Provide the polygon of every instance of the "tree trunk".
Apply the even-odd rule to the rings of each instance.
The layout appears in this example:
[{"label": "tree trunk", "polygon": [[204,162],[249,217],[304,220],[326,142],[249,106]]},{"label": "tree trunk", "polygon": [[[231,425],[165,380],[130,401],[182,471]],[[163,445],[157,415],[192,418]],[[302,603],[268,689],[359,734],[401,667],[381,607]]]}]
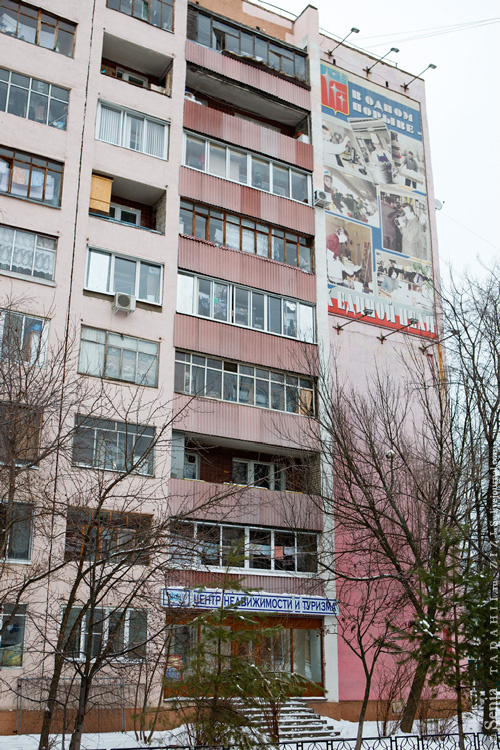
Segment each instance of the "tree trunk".
[{"label": "tree trunk", "polygon": [[359,718],[357,736],[356,741],[355,750],[361,750],[362,741],[364,724],[368,703],[371,686],[371,676],[366,678],[365,689]]},{"label": "tree trunk", "polygon": [[54,669],[49,688],[49,692],[45,708],[39,744],[39,750],[50,750],[49,739],[50,731],[57,700],[57,693],[64,662],[61,656],[56,655],[55,660]]},{"label": "tree trunk", "polygon": [[414,722],[430,664],[430,658],[427,656],[421,658],[418,663],[412,683],[408,698],[403,714],[400,726],[401,731],[405,733],[411,733]]},{"label": "tree trunk", "polygon": [[81,681],[79,695],[79,702],[72,735],[70,743],[69,750],[80,750],[82,737],[83,725],[85,719],[91,681],[87,676],[82,676]]}]

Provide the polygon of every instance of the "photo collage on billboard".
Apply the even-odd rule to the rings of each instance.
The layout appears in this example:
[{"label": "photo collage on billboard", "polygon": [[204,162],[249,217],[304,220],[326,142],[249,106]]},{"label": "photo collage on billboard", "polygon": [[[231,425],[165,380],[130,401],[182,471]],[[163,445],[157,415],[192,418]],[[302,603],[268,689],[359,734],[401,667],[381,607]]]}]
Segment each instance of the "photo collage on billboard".
[{"label": "photo collage on billboard", "polygon": [[323,190],[330,202],[325,211],[329,312],[395,329],[408,327],[409,321],[413,321],[410,331],[425,336],[435,336],[431,244],[421,117],[418,103],[322,62],[321,67],[323,162]]}]

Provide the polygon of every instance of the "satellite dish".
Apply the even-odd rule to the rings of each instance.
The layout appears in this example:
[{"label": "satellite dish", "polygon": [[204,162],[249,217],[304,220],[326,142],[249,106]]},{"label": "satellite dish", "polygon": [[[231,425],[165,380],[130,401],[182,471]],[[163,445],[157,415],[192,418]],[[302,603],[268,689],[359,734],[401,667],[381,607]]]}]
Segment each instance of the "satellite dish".
[{"label": "satellite dish", "polygon": [[444,204],[444,201],[440,201],[440,200],[436,198],[435,201],[435,209],[438,211],[442,209]]}]

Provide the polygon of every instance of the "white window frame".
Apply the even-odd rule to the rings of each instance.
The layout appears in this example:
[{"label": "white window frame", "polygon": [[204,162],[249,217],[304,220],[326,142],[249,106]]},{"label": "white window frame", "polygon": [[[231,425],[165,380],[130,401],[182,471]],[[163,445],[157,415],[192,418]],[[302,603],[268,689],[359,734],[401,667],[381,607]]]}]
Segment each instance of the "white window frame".
[{"label": "white window frame", "polygon": [[[234,570],[260,571],[263,575],[279,575],[284,576],[292,574],[297,577],[302,577],[306,578],[317,577],[319,571],[320,541],[320,532],[314,531],[300,531],[292,529],[283,529],[253,526],[231,525],[214,522],[203,522],[186,519],[185,523],[193,528],[193,538],[188,540],[186,544],[182,544],[182,537],[179,537],[180,543],[174,536],[171,543],[177,547],[170,554],[170,565],[187,569],[191,568],[199,569],[206,568],[224,570],[223,555],[225,548],[223,541],[223,528],[244,530],[244,535],[243,549],[244,559],[241,566],[234,566]],[[250,566],[250,556],[251,548],[250,535],[251,531],[270,533],[271,537],[271,568],[259,568]],[[203,526],[217,527],[219,534],[218,542],[211,542],[207,544],[218,544],[219,565],[205,564],[201,562],[201,553],[198,541],[203,545]],[[275,544],[276,534],[287,533],[294,535],[294,563],[293,568],[276,568],[276,549],[281,549]],[[298,570],[299,564],[299,553],[302,548],[299,545],[299,535],[308,535],[316,537],[316,571],[306,571]]]},{"label": "white window frame", "polygon": [[[142,87],[147,88],[149,87],[149,81],[147,77],[138,73],[136,73],[128,69],[121,67],[116,67],[116,77],[121,80],[132,83],[133,85],[142,85]],[[129,80],[132,78],[136,80],[133,81]],[[141,84],[140,84],[135,81],[141,81]]]},{"label": "white window frame", "polygon": [[[232,325],[310,343],[315,343],[315,305],[295,299],[236,284],[226,281],[180,271],[178,271],[177,312]],[[252,326],[250,320],[252,309],[252,305],[250,300],[248,319],[250,323],[246,325],[234,320],[236,312],[235,290],[239,289],[264,297],[264,314],[263,327]],[[227,289],[226,319],[215,317],[216,311],[214,307],[214,284],[224,285]],[[269,314],[269,303],[270,299],[278,299],[281,303],[281,333],[270,330],[271,320]],[[199,307],[199,289],[200,281],[210,282],[209,316],[198,313]],[[296,337],[285,333],[286,304],[295,304]],[[303,323],[307,317],[311,317],[312,327]]]},{"label": "white window frame", "polygon": [[[280,467],[273,462],[268,462],[260,460],[252,460],[235,457],[232,459],[233,473],[235,463],[245,464],[247,467],[247,475],[248,479],[247,483],[239,486],[254,486],[260,489],[267,489],[279,491],[284,491],[286,488],[286,473],[283,467]],[[255,466],[257,465],[268,466],[270,469],[270,488],[265,488],[258,484],[255,484]]]},{"label": "white window frame", "polygon": [[[285,163],[273,159],[269,157],[225,144],[185,130],[183,142],[183,155],[182,164],[186,167],[255,189],[306,205],[312,205],[312,182],[310,173]],[[187,164],[187,145],[189,136],[203,142],[205,147],[204,156],[204,169]],[[269,190],[254,185],[252,178],[252,162],[253,158],[267,163],[269,168]],[[230,156],[231,152],[246,156],[246,182],[236,180],[231,177],[231,161]],[[273,166],[288,170],[289,195],[285,196],[273,189]],[[210,149],[211,145],[225,150],[225,173],[224,176],[210,169]],[[294,173],[306,178],[307,192],[307,201],[292,197],[292,177]]]},{"label": "white window frame", "polygon": [[[139,663],[147,658],[147,639],[149,631],[149,611],[145,609],[128,608],[125,615],[125,619],[123,623],[123,646],[122,650],[132,649],[129,642],[130,634],[130,615],[134,612],[144,612],[146,615],[146,639],[144,645],[145,653],[144,657],[134,658],[133,654],[114,657],[113,661]],[[71,656],[66,653],[66,657],[72,661],[83,661],[85,657],[86,641],[88,636],[87,627],[86,628],[88,609],[82,619],[79,626],[79,655]],[[103,615],[103,627],[101,635],[102,642],[101,651],[106,645],[109,637],[110,623],[110,618],[115,612],[119,612],[121,608],[100,607],[96,610]],[[81,610],[81,607],[73,607],[70,609]],[[61,614],[61,620],[64,613],[64,608]]]},{"label": "white window frame", "polygon": [[[105,471],[114,471],[123,473],[138,474],[146,476],[154,476],[154,441],[156,437],[155,428],[148,425],[129,424],[124,422],[77,415],[75,419],[75,435],[74,440],[78,441],[79,433],[89,436],[91,432],[92,448],[92,460],[89,464],[78,459],[78,452],[76,457],[73,447],[73,465]],[[102,438],[108,435],[116,436],[116,449],[121,461],[123,455],[124,466],[118,465],[118,460],[115,466],[103,465],[99,460],[101,445],[106,445]],[[135,449],[137,439],[148,438],[153,444],[153,448],[146,449],[147,456],[143,463],[140,456],[136,456]],[[129,456],[119,445],[125,440],[125,447],[127,447],[127,440],[133,436],[137,437],[133,442],[132,456]],[[132,464],[137,464],[134,470],[128,470],[124,462],[130,458]],[[114,427],[102,427],[104,422]],[[120,441],[119,435],[123,435]],[[106,457],[109,462],[109,456]]]},{"label": "white window frame", "polygon": [[[110,209],[113,209],[116,215],[108,217],[113,221],[131,226],[141,227],[141,210],[133,208],[123,205],[111,202],[110,205]],[[136,223],[128,222],[121,218],[122,210],[135,215],[137,219]]]},{"label": "white window frame", "polygon": [[[191,450],[185,450],[184,457],[183,478],[189,480],[200,480],[200,458],[199,454],[195,451]],[[194,465],[194,469],[195,477],[186,477],[186,465],[189,464]],[[189,461],[186,459],[192,459]]]},{"label": "white window frame", "polygon": [[[114,282],[114,270],[116,257],[122,259],[136,263],[135,286],[135,296],[138,301],[157,306],[162,306],[164,265],[156,262],[122,254],[93,246],[88,246],[85,280],[85,284],[84,288],[89,291],[96,292],[114,297],[115,291],[113,286]],[[140,296],[140,268],[141,264],[158,268],[160,273],[159,290],[159,301],[149,300]],[[93,288],[88,284],[92,252],[109,256],[108,281],[106,290]]]},{"label": "white window frame", "polygon": [[[29,529],[28,552],[26,557],[19,558],[10,556],[9,551],[11,544],[11,539],[15,530],[16,521],[14,517],[12,520],[12,524],[10,529],[4,532],[7,537],[5,544],[6,553],[3,560],[10,563],[19,564],[26,564],[31,562],[32,556],[33,530],[33,506],[28,503],[14,502],[14,508],[25,508],[29,509],[29,517],[27,514],[26,519],[29,523]],[[5,506],[7,502],[5,499],[0,501],[0,506]]]},{"label": "white window frame", "polygon": [[[97,110],[95,139],[133,151],[165,160],[168,160],[170,123],[134,110],[129,109],[106,101],[99,101]],[[112,110],[119,115],[120,119],[118,140],[110,140],[100,137],[103,107]],[[142,147],[135,149],[125,143],[126,125],[126,118],[129,116],[143,120]],[[148,123],[160,125],[164,127],[164,133],[162,154],[152,154],[145,149]]]},{"label": "white window frame", "polygon": [[[78,372],[82,374],[137,384],[146,387],[158,387],[159,343],[114,332],[82,325],[81,329],[80,350]],[[123,377],[123,352],[133,353],[134,349],[130,346],[119,347],[117,342],[109,341],[114,337],[119,337],[130,342],[136,342],[135,356],[134,379]],[[121,353],[120,360],[120,375],[109,374],[109,348],[120,348]],[[155,364],[148,367],[143,378],[138,378],[139,368],[139,354],[155,357]],[[100,350],[95,362],[93,362],[85,350],[99,346]],[[144,349],[156,347],[156,354],[139,350],[142,344]],[[94,332],[94,338],[83,338],[88,331]],[[145,381],[145,377],[152,376],[153,383]],[[85,347],[84,342],[88,342],[95,347]],[[99,368],[101,372],[95,372]],[[103,339],[99,342],[97,338]]]},{"label": "white window frame", "polygon": [[[56,253],[57,243],[57,238],[27,230],[21,229],[7,225],[1,224],[0,229],[12,230],[13,233],[10,257],[10,266],[8,269],[0,268],[0,274],[15,274],[17,277],[25,279],[35,279],[40,282],[53,281],[55,276]],[[28,234],[34,237],[34,243],[31,264],[31,272],[26,274],[21,271],[16,271],[12,269],[13,265],[14,253],[16,246],[16,237],[18,232],[24,234]],[[38,252],[52,255],[53,259],[53,271],[51,276],[47,279],[45,276],[35,275],[36,258]],[[38,245],[39,240],[50,240],[53,244],[53,249],[43,247]]]},{"label": "white window frame", "polygon": [[39,342],[34,351],[32,345],[31,350],[30,364],[36,364],[41,367],[44,367],[48,341],[48,332],[49,326],[47,320],[38,316],[32,315],[14,310],[10,310],[0,309],[0,359],[3,359],[3,343],[5,320],[5,314],[11,314],[23,317],[21,337],[24,340],[26,324],[26,319],[30,319],[35,321],[41,325]]}]

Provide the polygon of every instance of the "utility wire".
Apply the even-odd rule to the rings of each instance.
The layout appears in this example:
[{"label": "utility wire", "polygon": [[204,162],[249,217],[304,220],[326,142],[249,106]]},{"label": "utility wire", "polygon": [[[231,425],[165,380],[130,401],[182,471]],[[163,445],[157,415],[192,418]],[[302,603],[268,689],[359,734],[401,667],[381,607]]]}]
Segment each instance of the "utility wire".
[{"label": "utility wire", "polygon": [[[365,45],[367,41],[378,39],[384,40],[390,38],[394,43],[399,42],[401,43],[416,40],[452,33],[493,25],[500,22],[500,18],[494,18],[460,24],[451,25],[440,27],[431,27],[412,31],[402,32],[396,32],[365,37],[359,40],[359,43]],[[379,42],[367,45],[370,48],[380,47],[388,43],[386,41]]]},{"label": "utility wire", "polygon": [[455,223],[478,238],[484,242],[488,244],[497,250],[500,250],[500,246],[496,245],[484,237],[480,235],[476,232],[463,224],[457,220],[447,214],[441,210],[439,214],[444,216],[451,221]]}]

